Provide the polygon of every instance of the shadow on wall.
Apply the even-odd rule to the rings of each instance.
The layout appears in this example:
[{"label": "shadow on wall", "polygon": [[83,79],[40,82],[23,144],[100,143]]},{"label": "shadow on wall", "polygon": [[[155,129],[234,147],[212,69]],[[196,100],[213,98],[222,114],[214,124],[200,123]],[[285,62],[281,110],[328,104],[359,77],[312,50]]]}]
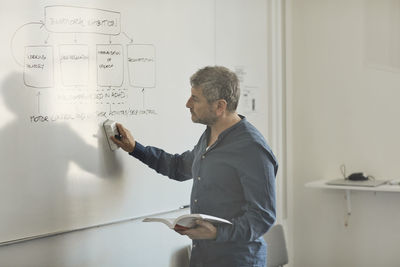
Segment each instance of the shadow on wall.
[{"label": "shadow on wall", "polygon": [[14,72],[7,75],[1,83],[0,90],[0,98],[11,114],[0,114],[0,118],[5,122],[0,129],[0,160],[1,164],[0,173],[0,233],[0,242],[25,237],[29,235],[42,233],[44,229],[54,229],[61,221],[63,225],[68,225],[73,208],[82,210],[83,203],[71,193],[71,187],[76,188],[83,181],[82,177],[78,177],[73,181],[68,181],[68,175],[72,162],[87,174],[92,174],[96,177],[107,179],[121,178],[122,166],[115,157],[114,153],[109,153],[109,148],[104,144],[99,145],[106,138],[100,138],[98,146],[89,144],[73,129],[66,123],[56,122],[32,123],[32,117],[42,114],[39,109],[39,98],[37,90],[23,86],[22,73]]},{"label": "shadow on wall", "polygon": [[189,257],[190,251],[189,246],[185,246],[175,251],[171,256],[169,267],[188,267],[189,265]]}]

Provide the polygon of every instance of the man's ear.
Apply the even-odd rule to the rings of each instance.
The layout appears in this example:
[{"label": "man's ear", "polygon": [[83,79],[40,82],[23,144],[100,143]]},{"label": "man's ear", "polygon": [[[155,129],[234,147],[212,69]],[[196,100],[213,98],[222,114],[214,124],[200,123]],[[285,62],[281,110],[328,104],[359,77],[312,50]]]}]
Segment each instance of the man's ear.
[{"label": "man's ear", "polygon": [[227,104],[226,100],[222,99],[218,99],[220,100],[217,100],[217,105],[216,110],[218,115],[219,115],[223,114],[226,110],[227,106]]}]

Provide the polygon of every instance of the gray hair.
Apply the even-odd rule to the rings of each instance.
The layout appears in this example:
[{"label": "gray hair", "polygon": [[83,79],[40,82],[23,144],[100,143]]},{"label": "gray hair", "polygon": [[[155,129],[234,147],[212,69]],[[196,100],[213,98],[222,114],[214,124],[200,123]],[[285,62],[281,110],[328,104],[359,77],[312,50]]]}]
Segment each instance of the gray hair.
[{"label": "gray hair", "polygon": [[239,80],[236,74],[225,67],[221,66],[208,66],[199,70],[191,76],[190,81],[191,86],[195,88],[200,88],[203,90],[203,94],[209,103],[213,102],[220,99],[224,99],[227,103],[227,110],[230,112],[234,112],[238,105],[240,94]]}]

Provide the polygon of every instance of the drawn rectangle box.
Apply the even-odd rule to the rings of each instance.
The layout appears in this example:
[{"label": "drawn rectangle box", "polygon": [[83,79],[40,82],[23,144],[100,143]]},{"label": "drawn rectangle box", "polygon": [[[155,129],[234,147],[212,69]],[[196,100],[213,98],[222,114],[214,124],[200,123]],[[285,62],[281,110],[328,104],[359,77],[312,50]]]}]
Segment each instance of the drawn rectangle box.
[{"label": "drawn rectangle box", "polygon": [[102,45],[97,45],[97,51],[96,49],[97,59],[97,80],[98,86],[122,86],[123,82],[124,67],[123,54],[123,49],[122,45],[116,44],[106,44]]},{"label": "drawn rectangle box", "polygon": [[49,32],[68,33],[94,33],[112,35],[118,35],[121,31],[121,16],[120,12],[111,11],[102,9],[81,7],[61,5],[45,6],[45,27]]},{"label": "drawn rectangle box", "polygon": [[78,44],[73,44],[69,45],[59,45],[59,55],[61,72],[62,82],[64,86],[82,86],[88,84],[89,74],[89,50],[88,45]]},{"label": "drawn rectangle box", "polygon": [[23,76],[25,85],[29,87],[42,88],[48,88],[54,86],[54,65],[53,46],[25,46],[24,68],[24,72]]},{"label": "drawn rectangle box", "polygon": [[156,83],[156,76],[155,53],[155,49],[154,45],[148,44],[133,44],[127,45],[129,78],[131,86],[135,87],[144,88],[150,88],[155,87]]}]

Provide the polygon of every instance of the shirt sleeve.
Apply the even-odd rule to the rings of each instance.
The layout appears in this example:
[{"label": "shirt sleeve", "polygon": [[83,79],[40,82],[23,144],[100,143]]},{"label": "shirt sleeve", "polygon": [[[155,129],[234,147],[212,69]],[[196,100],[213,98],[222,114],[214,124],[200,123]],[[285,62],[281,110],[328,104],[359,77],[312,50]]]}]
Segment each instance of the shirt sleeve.
[{"label": "shirt sleeve", "polygon": [[158,173],[165,175],[174,180],[180,181],[184,181],[192,178],[192,173],[191,169],[194,157],[193,151],[187,151],[181,154],[172,154],[168,153],[163,150],[156,147],[148,146],[144,146],[138,142],[136,143],[134,151],[129,154],[138,159],[153,169]]},{"label": "shirt sleeve", "polygon": [[277,166],[275,158],[271,155],[269,151],[260,145],[254,146],[252,145],[243,151],[244,155],[238,167],[239,177],[243,190],[245,202],[242,215],[232,219],[232,225],[226,225],[222,224],[217,227],[217,235],[216,242],[235,241],[252,241],[260,237],[267,232],[269,228],[273,225],[276,219],[275,181]]}]

